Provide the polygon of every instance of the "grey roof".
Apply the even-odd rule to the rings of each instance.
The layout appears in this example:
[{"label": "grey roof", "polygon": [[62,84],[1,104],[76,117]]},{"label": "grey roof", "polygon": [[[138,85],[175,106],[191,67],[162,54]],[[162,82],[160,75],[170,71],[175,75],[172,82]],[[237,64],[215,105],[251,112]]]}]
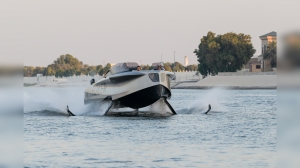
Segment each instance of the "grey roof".
[{"label": "grey roof", "polygon": [[274,36],[276,37],[277,35],[278,34],[274,31],[271,32],[266,34],[258,37],[262,38],[261,37]]},{"label": "grey roof", "polygon": [[250,65],[260,65],[262,63],[258,62],[252,62],[254,63],[250,63]]},{"label": "grey roof", "polygon": [[258,58],[254,58],[252,57],[248,62],[247,64],[251,64],[257,62],[258,62]]}]

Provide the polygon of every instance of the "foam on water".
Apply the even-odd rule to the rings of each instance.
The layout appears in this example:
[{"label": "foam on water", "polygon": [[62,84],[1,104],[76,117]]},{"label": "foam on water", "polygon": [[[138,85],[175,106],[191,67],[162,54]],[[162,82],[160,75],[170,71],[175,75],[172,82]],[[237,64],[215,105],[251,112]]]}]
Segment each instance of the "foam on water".
[{"label": "foam on water", "polygon": [[69,105],[70,109],[70,110],[74,111],[75,114],[79,114],[83,113],[88,112],[89,106],[85,106],[83,103],[83,91],[85,91],[81,88],[31,88],[24,91],[24,113],[34,112],[41,111],[54,111],[52,112],[67,114],[66,109],[67,105]]},{"label": "foam on water", "polygon": [[45,89],[46,90],[38,91],[25,91],[24,94],[24,113],[40,111],[46,111],[46,110],[50,111],[63,112],[65,107],[63,106],[64,104],[59,95],[51,90]]},{"label": "foam on water", "polygon": [[[24,113],[37,112],[47,112],[47,113],[51,112],[61,114],[67,114],[66,107],[69,106],[69,110],[76,115],[95,116],[99,116],[103,115],[109,106],[110,102],[97,102],[86,105],[84,105],[84,98],[83,94],[84,92],[84,88],[72,87],[74,88],[57,88],[47,87],[45,88],[27,88],[24,93]],[[163,100],[159,100],[151,105],[144,108],[139,109],[139,111],[145,111],[154,113],[159,114],[164,114],[168,112],[171,113],[171,112]],[[114,111],[122,112],[131,111],[133,109],[125,108],[121,108],[119,109],[114,109]]]},{"label": "foam on water", "polygon": [[104,101],[100,102],[96,102],[91,104],[85,105],[85,109],[80,112],[82,113],[76,113],[77,115],[92,116],[100,116],[104,115],[104,114],[109,106],[110,104],[110,102]]},{"label": "foam on water", "polygon": [[[47,112],[51,111],[54,113],[63,114],[67,114],[66,109],[67,104],[71,112],[76,115],[95,116],[100,116],[104,114],[109,105],[109,102],[95,103],[84,105],[84,98],[83,94],[85,89],[81,87],[63,88],[57,88],[48,87],[44,88],[31,88],[25,89],[24,96],[24,113],[35,112]],[[197,113],[201,114],[207,111],[209,103],[212,107],[211,112],[223,112],[227,111],[227,107],[222,104],[222,101],[227,100],[229,100],[225,98],[231,96],[224,89],[220,88],[215,88],[211,90],[207,90],[201,97],[198,97],[193,100],[188,102],[184,108],[174,110],[179,114],[186,114]],[[171,113],[170,110],[162,99],[147,107],[138,110],[141,111],[145,111],[157,114],[162,114]],[[121,112],[132,111],[132,109],[121,108],[119,109],[114,109],[113,111]]]},{"label": "foam on water", "polygon": [[229,98],[227,99],[228,101],[231,95],[228,95],[228,92],[223,88],[217,87],[219,88],[214,88],[210,90],[207,90],[205,94],[204,94],[192,101],[188,102],[187,107],[179,110],[178,109],[178,113],[184,114],[197,113],[203,113],[207,111],[208,110],[208,106],[210,103],[211,107],[211,112],[224,112],[228,111],[228,108],[224,105],[223,104],[224,98]]}]

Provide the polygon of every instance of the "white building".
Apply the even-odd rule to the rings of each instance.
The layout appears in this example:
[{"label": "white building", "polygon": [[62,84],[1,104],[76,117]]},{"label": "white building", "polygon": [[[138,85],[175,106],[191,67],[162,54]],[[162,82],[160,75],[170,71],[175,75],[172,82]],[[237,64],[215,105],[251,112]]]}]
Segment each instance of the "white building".
[{"label": "white building", "polygon": [[188,56],[185,56],[184,59],[184,66],[187,66],[188,64]]}]

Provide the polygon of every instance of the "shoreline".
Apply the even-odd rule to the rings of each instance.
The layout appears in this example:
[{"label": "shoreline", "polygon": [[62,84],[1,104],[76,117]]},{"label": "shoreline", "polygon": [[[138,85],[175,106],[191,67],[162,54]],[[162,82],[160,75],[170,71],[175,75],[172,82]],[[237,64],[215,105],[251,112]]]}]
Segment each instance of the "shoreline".
[{"label": "shoreline", "polygon": [[[174,86],[176,87],[171,87],[171,89],[183,89],[208,90],[218,88],[218,89],[231,90],[277,90],[277,86]],[[68,83],[57,83],[48,85],[45,83],[40,83],[42,84],[36,83],[25,83],[24,82],[23,87],[75,87],[79,85],[68,85]]]},{"label": "shoreline", "polygon": [[216,88],[227,90],[277,90],[277,87],[275,86],[266,87],[264,86],[252,86],[248,87],[242,86],[178,86],[180,87],[175,87],[171,89],[193,89],[198,90],[196,89],[201,90],[208,90]]},{"label": "shoreline", "polygon": [[265,89],[269,89],[276,90],[277,88],[277,76],[275,75],[254,75],[252,76],[210,76],[206,78],[200,80],[196,82],[184,82],[178,83],[173,85],[172,89],[208,89],[217,88],[231,90],[246,90]]},{"label": "shoreline", "polygon": [[[251,76],[211,76],[195,81],[188,81],[190,80],[175,82],[170,82],[171,89],[211,89],[218,88],[226,90],[255,90],[259,89],[261,90],[266,89],[273,90],[277,90],[277,75],[255,75]],[[91,77],[89,76],[82,77],[75,77],[60,79],[55,80],[51,78],[41,78],[38,82],[35,77],[29,78],[24,78],[23,85],[25,87],[82,87],[86,87],[90,85],[89,81]]]}]

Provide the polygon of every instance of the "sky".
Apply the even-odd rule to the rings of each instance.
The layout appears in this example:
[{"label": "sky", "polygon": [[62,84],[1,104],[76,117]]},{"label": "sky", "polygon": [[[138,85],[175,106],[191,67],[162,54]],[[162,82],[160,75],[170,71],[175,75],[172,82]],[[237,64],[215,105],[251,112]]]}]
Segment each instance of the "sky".
[{"label": "sky", "polygon": [[274,31],[280,33],[290,29],[298,28],[300,13],[300,1],[296,0],[225,0],[142,0],[85,0],[24,0],[20,1],[8,0],[0,0],[0,53],[1,61],[20,61],[27,66],[46,66],[50,64],[61,55],[70,54],[87,64],[94,65],[123,62],[136,62],[140,64],[150,64],[161,60],[161,54],[163,62],[173,62],[175,53],[175,61],[183,63],[184,56],[188,56],[189,64],[197,64],[197,58],[193,52],[198,47],[200,40],[209,31],[219,34],[230,32],[249,34],[252,38],[253,47],[257,50],[255,55],[261,55],[259,36]]}]

